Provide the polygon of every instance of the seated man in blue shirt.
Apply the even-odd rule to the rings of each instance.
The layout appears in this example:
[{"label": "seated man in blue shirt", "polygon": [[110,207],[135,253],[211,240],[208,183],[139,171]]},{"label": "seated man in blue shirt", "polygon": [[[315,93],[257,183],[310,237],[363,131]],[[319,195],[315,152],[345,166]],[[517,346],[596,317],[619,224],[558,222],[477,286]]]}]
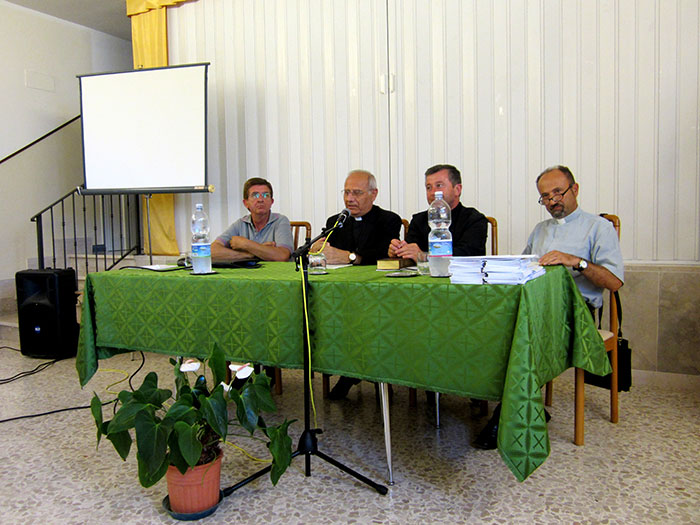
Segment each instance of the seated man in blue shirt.
[{"label": "seated man in blue shirt", "polygon": [[[579,187],[568,167],[554,166],[543,171],[537,178],[536,183],[540,196],[539,203],[546,207],[552,218],[536,225],[528,240],[524,253],[541,255],[539,262],[543,266],[560,264],[570,267],[576,284],[592,312],[603,305],[603,293],[605,289],[616,291],[624,284],[624,265],[617,235],[611,223],[602,217],[585,212],[578,207],[577,199]],[[500,415],[500,404],[488,423],[473,443],[475,447],[483,449],[495,449],[497,445],[498,422]]]},{"label": "seated man in blue shirt", "polygon": [[267,180],[260,178],[251,178],[245,182],[243,189],[243,204],[251,213],[233,223],[213,242],[211,247],[212,259],[216,261],[236,261],[255,257],[267,261],[289,261],[293,248],[293,243],[290,222],[286,216],[271,212],[271,207],[274,202],[272,186]]}]

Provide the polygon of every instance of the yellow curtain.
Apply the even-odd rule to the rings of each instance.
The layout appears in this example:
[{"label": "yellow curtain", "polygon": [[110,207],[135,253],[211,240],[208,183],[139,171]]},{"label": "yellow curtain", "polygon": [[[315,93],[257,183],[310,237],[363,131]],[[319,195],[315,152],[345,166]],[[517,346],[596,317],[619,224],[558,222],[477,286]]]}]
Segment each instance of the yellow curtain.
[{"label": "yellow curtain", "polygon": [[143,13],[148,11],[169,6],[173,6],[187,1],[189,0],[126,0],[127,17]]},{"label": "yellow curtain", "polygon": [[[168,66],[166,6],[163,5],[172,5],[179,2],[164,2],[141,0],[127,0],[127,14],[131,16],[134,69]],[[142,227],[145,252],[161,255],[179,255],[176,235],[174,217],[174,196],[170,194],[154,194],[150,201],[151,237],[152,250],[149,244],[145,197],[142,197]],[[134,8],[134,3],[139,5]]]}]

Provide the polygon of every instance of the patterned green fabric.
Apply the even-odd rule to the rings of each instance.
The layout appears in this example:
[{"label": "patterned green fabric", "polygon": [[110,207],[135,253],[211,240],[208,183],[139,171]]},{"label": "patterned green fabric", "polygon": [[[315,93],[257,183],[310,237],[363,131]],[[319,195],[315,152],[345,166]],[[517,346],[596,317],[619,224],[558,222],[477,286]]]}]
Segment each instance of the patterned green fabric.
[{"label": "patterned green fabric", "polygon": [[[434,390],[471,397],[502,401],[498,446],[503,459],[519,480],[527,478],[550,454],[540,387],[573,365],[600,375],[611,372],[607,356],[590,314],[568,271],[561,267],[548,268],[546,274],[521,286],[489,285],[452,285],[449,280],[426,277],[390,278],[371,267],[349,267],[331,271],[328,275],[310,277],[309,309],[313,368],[317,371]],[[222,346],[231,360],[247,360],[290,368],[302,367],[303,327],[301,277],[292,263],[264,263],[261,269],[220,270],[218,275],[194,276],[184,271],[164,273],[136,270],[90,274],[87,279],[77,363],[81,385],[85,385],[97,369],[98,360],[124,351],[139,350],[204,357],[214,342]]]}]

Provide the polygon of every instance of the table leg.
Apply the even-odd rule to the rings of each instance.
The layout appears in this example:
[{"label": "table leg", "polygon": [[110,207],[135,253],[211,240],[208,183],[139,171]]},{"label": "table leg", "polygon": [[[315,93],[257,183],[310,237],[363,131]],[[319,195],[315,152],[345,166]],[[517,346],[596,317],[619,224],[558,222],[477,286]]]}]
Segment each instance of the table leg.
[{"label": "table leg", "polygon": [[394,485],[391,452],[390,416],[389,411],[389,403],[388,384],[383,382],[379,384],[380,390],[381,403],[384,426],[385,445],[386,451],[388,474],[389,474],[388,485]]}]

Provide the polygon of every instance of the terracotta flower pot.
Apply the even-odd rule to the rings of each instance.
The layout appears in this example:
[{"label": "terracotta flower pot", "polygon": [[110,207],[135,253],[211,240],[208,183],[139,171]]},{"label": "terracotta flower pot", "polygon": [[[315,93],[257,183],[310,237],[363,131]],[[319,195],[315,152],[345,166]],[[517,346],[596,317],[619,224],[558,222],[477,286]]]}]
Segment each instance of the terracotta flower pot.
[{"label": "terracotta flower pot", "polygon": [[166,474],[170,507],[174,513],[191,514],[201,512],[214,506],[219,502],[221,462],[223,454],[219,454],[216,460],[210,463],[190,468],[183,476],[176,467],[171,465]]}]

